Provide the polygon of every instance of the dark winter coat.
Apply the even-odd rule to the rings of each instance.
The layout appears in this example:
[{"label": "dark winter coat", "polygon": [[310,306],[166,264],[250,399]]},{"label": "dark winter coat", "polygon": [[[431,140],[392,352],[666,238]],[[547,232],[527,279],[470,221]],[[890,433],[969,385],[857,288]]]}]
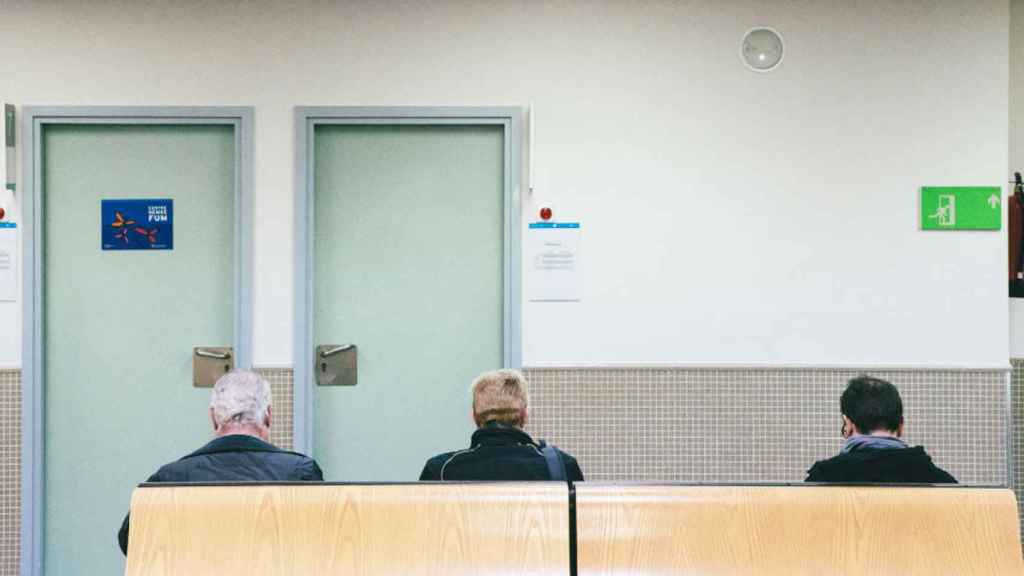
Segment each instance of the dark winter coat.
[{"label": "dark winter coat", "polygon": [[862,447],[826,460],[816,462],[808,472],[807,482],[855,483],[864,482],[893,483],[957,483],[952,475],[937,467],[921,446],[904,448],[887,448],[883,449]]},{"label": "dark winter coat", "polygon": [[[251,481],[323,481],[322,471],[313,459],[298,453],[282,450],[256,437],[245,435],[228,435],[213,440],[198,450],[176,461],[162,467],[146,481],[150,483],[230,482]],[[129,540],[129,517],[126,516],[117,536],[122,551],[126,554]]]},{"label": "dark winter coat", "polygon": [[[450,480],[513,481],[552,480],[545,458],[541,452],[541,445],[519,428],[492,423],[480,428],[473,433],[469,449],[441,454],[427,460],[419,480]],[[558,450],[563,463],[568,481],[583,481],[583,476],[575,457]]]}]

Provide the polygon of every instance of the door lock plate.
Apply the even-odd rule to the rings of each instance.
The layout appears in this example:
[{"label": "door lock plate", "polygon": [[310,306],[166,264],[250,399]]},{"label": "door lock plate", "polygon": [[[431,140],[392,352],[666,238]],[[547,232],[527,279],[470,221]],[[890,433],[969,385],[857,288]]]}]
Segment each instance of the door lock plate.
[{"label": "door lock plate", "polygon": [[233,347],[196,347],[193,351],[193,383],[194,387],[208,388],[213,387],[219,378],[234,368]]},{"label": "door lock plate", "polygon": [[355,386],[358,380],[357,357],[357,347],[354,343],[345,345],[321,345],[316,348],[315,368],[316,379],[318,386]]}]

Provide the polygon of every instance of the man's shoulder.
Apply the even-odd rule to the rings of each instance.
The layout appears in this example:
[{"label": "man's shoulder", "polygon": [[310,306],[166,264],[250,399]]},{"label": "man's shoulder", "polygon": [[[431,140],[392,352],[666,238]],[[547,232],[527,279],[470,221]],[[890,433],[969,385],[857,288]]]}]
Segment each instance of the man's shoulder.
[{"label": "man's shoulder", "polygon": [[583,476],[577,460],[573,455],[557,446],[549,443],[544,440],[540,440],[537,445],[542,450],[545,448],[551,448],[555,450],[562,463],[567,477],[566,479],[570,481],[583,481]]},{"label": "man's shoulder", "polygon": [[[277,449],[279,450],[264,452],[270,456],[280,458],[287,460],[294,460],[298,462],[314,462],[313,458],[302,453],[283,449]],[[255,452],[258,454],[261,452]]]},{"label": "man's shoulder", "polygon": [[873,458],[878,451],[870,450],[842,453],[815,462],[808,471],[808,481],[839,481],[850,480],[849,476],[850,472],[862,468],[865,463]]},{"label": "man's shoulder", "polygon": [[556,447],[563,460],[566,472],[568,476],[568,480],[575,481],[582,481],[583,477],[581,469],[576,458],[569,453],[561,449]]},{"label": "man's shoulder", "polygon": [[865,449],[844,453],[816,462],[808,471],[807,481],[839,482],[848,481],[885,481],[939,483],[956,483],[954,477],[935,465],[922,446],[914,446],[905,448],[883,449]]},{"label": "man's shoulder", "polygon": [[299,468],[313,468],[320,469],[314,459],[302,453],[272,447],[272,449],[241,449],[212,453],[205,455],[215,460],[229,460],[239,458],[244,458],[253,461],[260,461],[272,463],[277,466]]},{"label": "man's shoulder", "polygon": [[823,480],[828,473],[840,463],[839,458],[844,455],[840,454],[832,457],[816,461],[810,468],[808,471],[808,480],[810,481]]},{"label": "man's shoulder", "polygon": [[175,482],[188,480],[189,472],[193,465],[190,463],[186,463],[187,456],[177,460],[163,465],[152,475],[147,480],[147,482]]},{"label": "man's shoulder", "polygon": [[[314,459],[304,454],[296,452],[283,450],[275,452],[264,453],[268,459],[279,462],[283,465],[294,468],[296,470],[302,470],[313,473],[317,476],[322,476],[319,466]],[[257,455],[262,453],[253,453]]]},{"label": "man's shoulder", "polygon": [[[178,481],[215,480],[222,476],[225,480],[302,479],[318,479],[322,474],[315,460],[301,453],[280,449],[268,443],[236,444],[211,442],[199,449],[159,468],[156,474],[150,477],[150,482],[174,482]],[[245,462],[250,463],[243,468],[248,472],[242,472],[238,465]],[[259,463],[256,468],[251,468],[252,463]],[[254,477],[244,478],[250,475]]]},{"label": "man's shoulder", "polygon": [[817,461],[813,464],[812,469],[816,468],[821,469],[827,469],[844,463],[850,461],[849,454],[842,453]]},{"label": "man's shoulder", "polygon": [[425,466],[431,468],[440,470],[440,468],[454,456],[460,452],[464,452],[465,450],[461,451],[455,450],[457,451],[450,451],[438,454],[428,459]]},{"label": "man's shoulder", "polygon": [[307,460],[313,460],[309,457],[300,453],[280,448],[259,438],[245,435],[232,435],[215,439],[179,460],[181,461],[200,456],[213,456],[219,454],[232,454],[245,453],[275,455],[270,457],[277,458]]},{"label": "man's shoulder", "polygon": [[925,454],[923,448],[919,446],[913,447],[877,449],[869,448],[840,453],[829,458],[817,461],[814,466],[832,467],[875,460],[893,458],[901,458],[909,456],[919,456]]},{"label": "man's shoulder", "polygon": [[448,451],[434,456],[428,459],[425,464],[421,473],[420,480],[441,480],[441,469],[448,460],[458,452],[456,451]]}]

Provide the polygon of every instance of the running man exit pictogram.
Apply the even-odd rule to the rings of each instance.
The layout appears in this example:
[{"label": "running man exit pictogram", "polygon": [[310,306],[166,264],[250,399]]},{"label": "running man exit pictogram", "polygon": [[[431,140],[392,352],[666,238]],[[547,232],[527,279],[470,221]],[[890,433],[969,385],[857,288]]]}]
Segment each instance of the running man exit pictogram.
[{"label": "running man exit pictogram", "polygon": [[998,187],[921,187],[920,224],[922,230],[1000,230],[1002,221],[1001,206],[1002,190]]}]

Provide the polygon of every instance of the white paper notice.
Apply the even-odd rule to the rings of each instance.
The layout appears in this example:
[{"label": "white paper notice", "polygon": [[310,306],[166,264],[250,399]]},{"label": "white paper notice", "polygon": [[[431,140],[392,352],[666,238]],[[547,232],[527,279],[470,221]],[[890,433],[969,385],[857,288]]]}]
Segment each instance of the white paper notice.
[{"label": "white paper notice", "polygon": [[0,302],[11,302],[16,300],[18,295],[17,274],[17,229],[13,223],[0,223]]},{"label": "white paper notice", "polygon": [[583,285],[580,252],[580,224],[576,222],[568,223],[539,222],[528,224],[527,252],[529,272],[529,301],[581,301]]}]

